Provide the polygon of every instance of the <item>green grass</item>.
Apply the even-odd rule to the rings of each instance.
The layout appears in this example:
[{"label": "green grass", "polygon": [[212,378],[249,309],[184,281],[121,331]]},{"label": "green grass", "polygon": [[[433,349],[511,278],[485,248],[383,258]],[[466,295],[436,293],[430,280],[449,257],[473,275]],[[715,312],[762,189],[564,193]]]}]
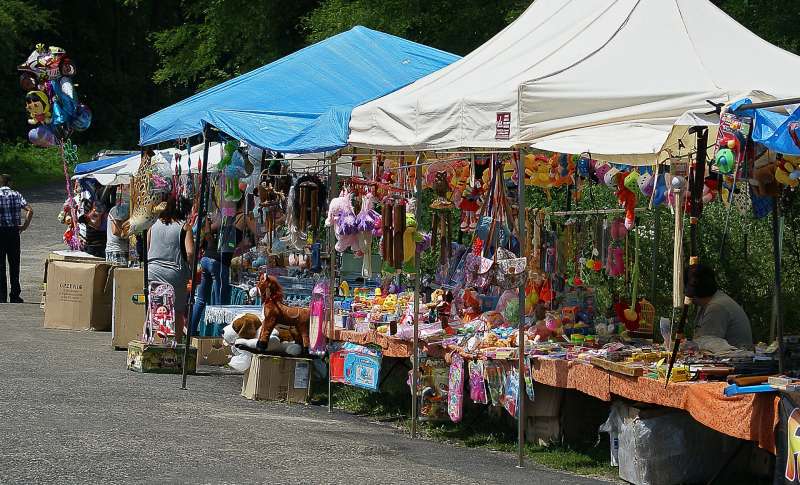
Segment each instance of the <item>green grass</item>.
[{"label": "green grass", "polygon": [[[516,421],[504,412],[499,416],[491,416],[488,406],[469,405],[465,403],[464,420],[460,423],[443,422],[435,423],[421,422],[419,430],[422,438],[468,447],[511,453],[517,453]],[[565,471],[582,475],[609,478],[618,478],[618,470],[610,465],[608,441],[601,439],[597,446],[587,445],[572,447],[560,444],[545,447],[527,443],[524,449],[526,458],[532,462],[552,469]],[[395,421],[398,427],[410,433],[410,402],[407,393],[387,392],[376,393],[343,385],[334,385],[334,404],[337,409],[378,420]],[[321,394],[317,396],[318,402],[327,402]]]},{"label": "green grass", "polygon": [[[9,173],[14,181],[15,187],[23,189],[28,187],[65,180],[59,149],[55,147],[51,148],[41,148],[34,146],[27,142],[5,142],[0,145],[0,173]],[[78,162],[86,162],[97,152],[106,147],[94,144],[78,145]],[[70,166],[68,171],[71,177],[74,166]]]}]

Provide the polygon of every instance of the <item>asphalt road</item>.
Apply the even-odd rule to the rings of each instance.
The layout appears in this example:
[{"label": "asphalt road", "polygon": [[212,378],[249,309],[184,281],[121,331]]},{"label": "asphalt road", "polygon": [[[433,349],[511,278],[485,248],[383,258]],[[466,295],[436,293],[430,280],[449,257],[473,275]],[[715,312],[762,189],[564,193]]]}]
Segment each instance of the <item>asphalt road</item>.
[{"label": "asphalt road", "polygon": [[240,396],[241,376],[226,374],[189,377],[189,390],[180,390],[180,376],[140,374],[125,370],[125,353],[112,350],[109,333],[44,330],[38,304],[43,262],[48,251],[61,248],[62,227],[54,220],[63,199],[63,188],[52,187],[25,193],[36,212],[31,229],[23,235],[23,296],[29,304],[0,304],[0,483],[94,483],[117,482],[152,483],[362,483],[366,482],[456,484],[484,483],[587,484],[601,481],[548,470],[532,465],[517,470],[514,455],[458,447],[429,441],[413,441],[398,429],[339,412],[327,413],[327,408],[245,400]]}]

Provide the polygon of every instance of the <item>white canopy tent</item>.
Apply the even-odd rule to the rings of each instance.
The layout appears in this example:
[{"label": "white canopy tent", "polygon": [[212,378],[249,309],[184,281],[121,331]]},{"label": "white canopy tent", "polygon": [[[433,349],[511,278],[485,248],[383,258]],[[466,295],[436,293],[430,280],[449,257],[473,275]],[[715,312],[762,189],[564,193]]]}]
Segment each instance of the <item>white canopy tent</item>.
[{"label": "white canopy tent", "polygon": [[[72,177],[73,180],[83,178],[93,178],[103,185],[117,185],[130,183],[130,177],[136,173],[140,163],[140,154],[137,153],[121,161],[98,170]],[[325,156],[330,156],[330,153],[288,154],[284,155],[286,160],[292,170],[328,170],[329,164]],[[218,163],[222,160],[224,145],[214,142],[209,145],[209,173],[216,173]],[[186,150],[171,149],[157,150],[169,163],[174,170],[174,159],[176,152],[181,154],[182,166],[184,170],[188,169],[186,160],[188,160]],[[191,173],[199,173],[201,168],[199,163],[202,158],[203,145],[199,144],[191,148]],[[350,162],[351,156],[338,157],[337,172],[340,176],[348,176],[352,173],[350,165],[342,162]],[[251,156],[257,160],[261,157],[260,149],[251,149]]]},{"label": "white canopy tent", "polygon": [[[437,150],[464,147],[505,147],[528,145],[555,151],[612,155],[619,161],[650,163],[686,133],[688,126],[717,124],[718,116],[702,114],[712,109],[706,100],[726,104],[747,95],[756,99],[797,96],[795,80],[800,73],[800,58],[763,41],[706,0],[537,0],[513,23],[466,57],[389,95],[356,108],[351,116],[349,141],[354,146],[400,150]],[[771,75],[764,69],[740,65],[742,58],[762,67],[780,69],[780,75]],[[689,150],[694,137],[682,137]]]},{"label": "white canopy tent", "polygon": [[[136,173],[141,161],[141,157],[138,153],[128,158],[107,167],[89,173],[73,176],[72,180],[86,177],[96,179],[101,185],[117,185],[130,183],[130,177]],[[201,168],[199,163],[202,158],[203,148],[202,143],[191,147],[190,154],[187,158],[187,151],[174,148],[157,150],[170,164],[174,171],[174,164],[175,154],[181,153],[181,166],[185,171],[190,167],[187,160],[191,160],[191,173],[199,173]],[[223,145],[215,142],[210,144],[209,149],[208,171],[212,173],[217,171],[217,165],[223,157]]]}]

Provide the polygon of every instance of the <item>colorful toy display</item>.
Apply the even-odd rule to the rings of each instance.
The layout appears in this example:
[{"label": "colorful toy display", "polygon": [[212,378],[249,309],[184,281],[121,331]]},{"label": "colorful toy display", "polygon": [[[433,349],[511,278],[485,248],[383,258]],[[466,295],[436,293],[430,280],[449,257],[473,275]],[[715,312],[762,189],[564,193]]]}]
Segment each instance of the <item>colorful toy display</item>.
[{"label": "colorful toy display", "polygon": [[29,116],[28,123],[34,127],[29,131],[28,140],[35,145],[43,147],[55,146],[62,140],[67,139],[72,131],[83,131],[90,127],[92,114],[89,108],[79,101],[72,79],[76,72],[75,66],[62,48],[38,43],[35,49],[24,63],[19,66],[21,88],[26,91],[25,102]]}]

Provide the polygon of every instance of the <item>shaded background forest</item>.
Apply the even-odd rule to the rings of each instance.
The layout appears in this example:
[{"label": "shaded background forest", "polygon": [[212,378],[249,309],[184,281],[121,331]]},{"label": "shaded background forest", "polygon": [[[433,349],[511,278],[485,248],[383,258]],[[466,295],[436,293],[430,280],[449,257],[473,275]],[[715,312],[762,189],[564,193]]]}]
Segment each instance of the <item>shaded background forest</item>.
[{"label": "shaded background forest", "polygon": [[[64,47],[78,66],[76,81],[80,95],[94,112],[93,127],[75,137],[84,161],[100,148],[137,149],[139,119],[191,94],[262,65],[356,25],[363,25],[464,56],[513,21],[530,4],[530,0],[305,0],[280,1],[240,0],[0,0],[0,85],[0,171],[10,172],[29,184],[58,176],[60,169],[55,151],[32,148],[25,140],[27,129],[24,97],[15,68],[39,42]],[[773,289],[772,256],[769,219],[732,216],[725,248],[721,247],[724,213],[717,204],[706,209],[701,257],[718,267],[723,285],[747,310],[753,320],[757,338],[768,338]],[[792,52],[800,53],[800,2],[777,2],[773,0],[713,0],[715,4],[761,37]],[[642,288],[656,282],[656,294],[648,297],[669,307],[672,237],[669,211],[660,211],[662,234],[655,261],[650,259],[652,240],[643,239]],[[800,294],[800,234],[793,229],[800,224],[800,206],[790,197],[786,207],[787,224],[784,253],[787,328],[797,331],[800,312],[792,303]],[[731,69],[761,69],[765,76],[782,75],[773,66],[763,67],[720,39],[720,55],[731,56]],[[654,215],[649,214],[643,223],[651,227]],[[547,204],[539,196],[531,204]],[[608,193],[608,205],[615,203]]]}]

